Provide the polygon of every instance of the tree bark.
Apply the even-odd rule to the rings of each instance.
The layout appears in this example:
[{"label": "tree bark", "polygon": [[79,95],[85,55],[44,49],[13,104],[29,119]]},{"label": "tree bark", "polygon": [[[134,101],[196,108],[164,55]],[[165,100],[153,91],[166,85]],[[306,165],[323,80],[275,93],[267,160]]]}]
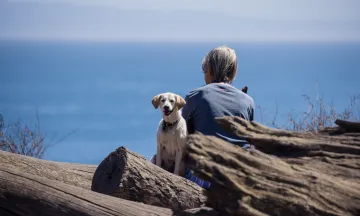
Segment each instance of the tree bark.
[{"label": "tree bark", "polygon": [[89,216],[98,216],[127,215],[131,216],[150,215],[169,216],[173,214],[170,209],[157,207],[111,197],[78,187],[51,180],[11,169],[0,167],[0,214],[8,216],[61,216],[59,215],[74,216],[84,215]]},{"label": "tree bark", "polygon": [[43,177],[79,187],[87,189],[91,189],[91,182],[92,178],[97,166],[93,165],[77,164],[57,162],[49,161],[7,152],[0,150],[0,167],[2,167],[38,176]]},{"label": "tree bark", "polygon": [[348,129],[342,128],[343,134],[335,136],[331,136],[324,134],[298,133],[287,131],[271,129],[256,122],[251,122],[235,117],[227,117],[217,119],[222,127],[247,140],[259,150],[246,150],[214,137],[210,137],[199,134],[191,135],[188,140],[188,147],[186,158],[188,165],[201,177],[211,181],[212,185],[207,194],[208,198],[207,205],[222,215],[339,215],[360,215],[360,138],[354,134],[360,131],[350,130],[352,134],[347,134]]},{"label": "tree bark", "polygon": [[143,157],[132,152],[123,147],[121,147],[109,154],[101,163],[95,172],[92,183],[91,190],[101,193],[129,200],[141,202],[151,205],[159,206],[169,208],[176,211],[200,207],[204,205],[206,199],[203,189],[192,182],[179,176],[173,174],[149,162]]}]

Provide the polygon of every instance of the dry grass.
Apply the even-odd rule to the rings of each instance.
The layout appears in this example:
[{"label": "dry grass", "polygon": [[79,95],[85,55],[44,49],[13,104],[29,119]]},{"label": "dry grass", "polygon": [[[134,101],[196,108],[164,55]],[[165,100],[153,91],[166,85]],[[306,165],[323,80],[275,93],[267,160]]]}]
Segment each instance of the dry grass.
[{"label": "dry grass", "polygon": [[276,111],[272,118],[269,118],[269,116],[264,116],[264,109],[261,107],[257,107],[260,117],[262,123],[268,126],[273,127],[280,129],[284,129],[293,131],[304,132],[311,132],[316,133],[316,132],[325,128],[335,126],[335,120],[339,119],[351,121],[360,121],[360,109],[359,105],[360,99],[360,94],[355,94],[349,97],[349,101],[346,107],[341,111],[337,111],[334,105],[329,105],[324,99],[324,97],[318,94],[315,99],[313,99],[306,95],[303,96],[308,106],[309,107],[307,111],[300,113],[289,113],[285,124],[277,124],[277,117],[278,114],[276,106]]}]

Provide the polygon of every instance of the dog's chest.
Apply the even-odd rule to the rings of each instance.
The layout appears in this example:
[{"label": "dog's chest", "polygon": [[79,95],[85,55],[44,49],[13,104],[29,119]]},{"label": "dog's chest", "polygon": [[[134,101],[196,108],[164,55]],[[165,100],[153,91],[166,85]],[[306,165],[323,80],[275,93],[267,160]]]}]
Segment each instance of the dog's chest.
[{"label": "dog's chest", "polygon": [[160,127],[158,132],[159,140],[159,144],[163,151],[167,153],[168,156],[173,156],[177,153],[175,152],[181,150],[185,147],[186,131],[186,129],[181,128],[177,127],[167,131],[163,131]]}]

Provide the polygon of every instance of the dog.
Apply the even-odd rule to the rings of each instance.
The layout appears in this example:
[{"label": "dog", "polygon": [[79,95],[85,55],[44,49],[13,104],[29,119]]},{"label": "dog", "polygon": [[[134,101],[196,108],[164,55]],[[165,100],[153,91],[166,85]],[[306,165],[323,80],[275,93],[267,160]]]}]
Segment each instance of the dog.
[{"label": "dog", "polygon": [[180,176],[185,174],[185,170],[183,160],[183,154],[186,146],[186,140],[188,133],[185,120],[182,116],[181,112],[181,108],[186,104],[185,100],[180,96],[170,92],[159,94],[153,97],[152,102],[155,109],[159,107],[162,114],[162,118],[160,121],[157,131],[157,144],[156,165],[168,171]]}]

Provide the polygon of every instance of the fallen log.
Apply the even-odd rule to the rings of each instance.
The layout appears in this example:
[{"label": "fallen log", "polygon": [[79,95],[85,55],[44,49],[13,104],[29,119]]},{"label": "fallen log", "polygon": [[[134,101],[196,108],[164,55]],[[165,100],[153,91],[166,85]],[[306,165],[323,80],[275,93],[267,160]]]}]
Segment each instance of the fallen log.
[{"label": "fallen log", "polygon": [[169,208],[177,212],[183,210],[201,207],[204,205],[206,198],[204,194],[204,190],[196,184],[181,177],[173,174],[149,162],[143,157],[130,151],[123,147],[120,147],[106,157],[97,168],[94,175],[92,183],[91,190],[101,193],[129,200],[141,202],[152,205]]},{"label": "fallen log", "polygon": [[350,132],[358,132],[356,133],[360,132],[360,123],[358,122],[354,122],[346,121],[339,119],[338,118],[335,122],[335,124],[336,124],[341,128],[345,130],[343,131]]},{"label": "fallen log", "polygon": [[207,193],[207,205],[222,215],[339,215],[360,215],[360,139],[356,136],[351,136],[357,131],[351,130],[352,135],[347,136],[345,132],[338,136],[334,136],[306,133],[301,133],[272,129],[255,122],[251,123],[236,117],[227,117],[217,119],[222,127],[247,140],[259,150],[246,150],[214,137],[210,137],[199,134],[191,135],[188,140],[188,147],[186,158],[188,165],[201,177],[212,182],[212,186]]},{"label": "fallen log", "polygon": [[97,166],[93,165],[78,164],[58,162],[44,160],[38,159],[32,157],[6,152],[0,150],[0,167],[7,168],[12,170],[16,170],[23,173],[26,173],[42,177],[72,185],[87,189],[91,189],[91,182],[92,178]]},{"label": "fallen log", "polygon": [[[304,166],[309,170],[316,172],[324,169],[328,175],[345,178],[349,181],[358,181],[360,177],[360,172],[356,171],[360,168],[360,138],[354,135],[354,129],[351,133],[347,133],[348,128],[338,127],[336,135],[331,132],[328,134],[301,133],[276,129],[272,129],[256,122],[249,122],[239,118],[228,118],[218,118],[219,124],[229,131],[247,140],[255,145],[257,149],[268,154],[275,155],[279,157],[283,160],[291,164]],[[360,125],[360,123],[352,123],[352,129],[354,124]],[[356,134],[360,134],[360,130]]]},{"label": "fallen log", "polygon": [[330,136],[325,134],[303,133],[281,130],[269,128],[257,122],[249,122],[237,117],[217,118],[218,123],[225,129],[233,133],[238,136],[247,140],[251,143],[256,144],[256,148],[261,151],[266,153],[284,157],[292,157],[307,156],[315,154],[329,153],[331,155],[348,155],[349,157],[353,156],[357,158],[360,153],[360,141],[359,137],[342,135],[344,136]]},{"label": "fallen log", "polygon": [[102,216],[123,215],[144,216],[151,215],[168,216],[173,215],[172,211],[169,209],[147,205],[140,203],[119,199],[101,194],[85,189],[66,184],[56,181],[6,168],[0,166],[0,215],[13,216],[37,216],[41,215],[62,216],[60,215],[73,216],[83,215],[90,216]]},{"label": "fallen log", "polygon": [[[112,187],[119,189],[118,191],[115,190],[113,196],[121,198],[150,204],[165,207],[170,207],[175,210],[181,210],[199,207],[204,203],[206,198],[202,193],[202,189],[193,183],[172,174],[149,163],[142,157],[132,152],[127,163],[126,171],[131,170],[135,171],[138,169],[142,172],[135,178],[141,178],[141,176],[151,176],[151,178],[136,182],[139,187],[132,187],[131,183],[135,184],[135,179],[132,179],[133,176],[124,173],[122,181],[126,183],[120,186],[128,186],[126,187],[118,187],[121,185],[114,185],[115,181],[108,185],[99,181],[95,181],[100,189]],[[38,159],[31,157],[0,151],[0,167],[2,167],[21,172],[30,174],[71,185],[87,189],[91,189],[94,173],[97,167],[94,165],[78,164],[50,161]],[[124,155],[129,155],[126,151]],[[155,167],[155,171],[151,169]],[[144,172],[140,170],[148,170]],[[119,183],[121,179],[117,179]],[[96,183],[92,186],[95,187]],[[109,194],[104,192],[104,194]]]}]

